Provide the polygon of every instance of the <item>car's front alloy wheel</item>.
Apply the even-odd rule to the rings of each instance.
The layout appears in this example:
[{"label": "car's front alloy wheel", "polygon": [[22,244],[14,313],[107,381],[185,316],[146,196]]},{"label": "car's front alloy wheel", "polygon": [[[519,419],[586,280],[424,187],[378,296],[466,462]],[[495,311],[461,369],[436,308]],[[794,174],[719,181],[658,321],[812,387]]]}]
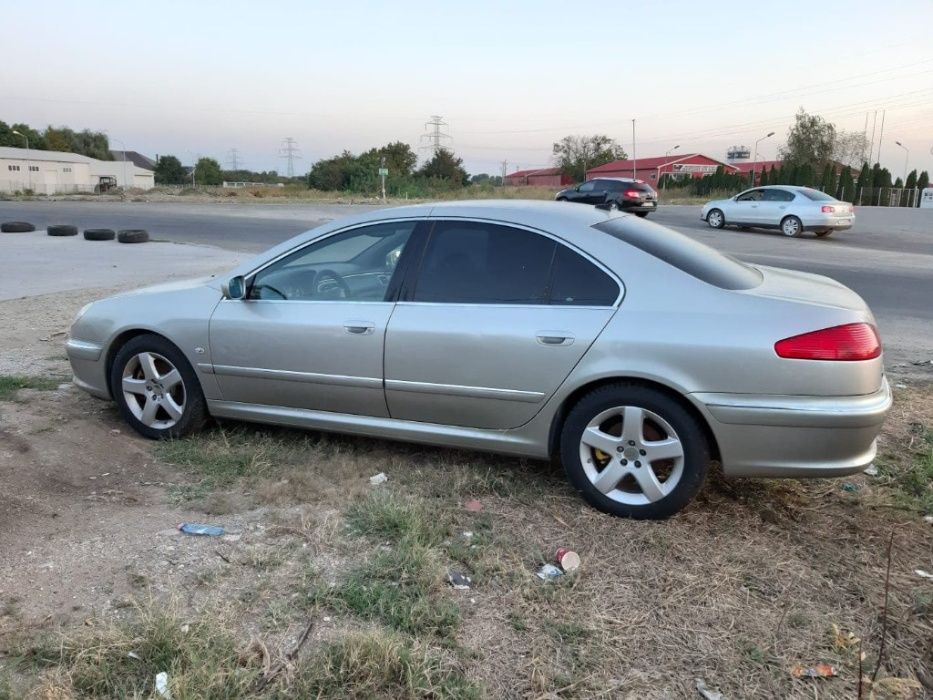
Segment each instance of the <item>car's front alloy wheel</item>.
[{"label": "car's front alloy wheel", "polygon": [[590,504],[602,511],[621,516],[637,518],[665,518],[679,511],[692,500],[704,482],[710,457],[710,449],[703,430],[694,417],[678,402],[660,391],[639,385],[619,384],[600,388],[583,398],[569,413],[561,433],[561,458],[569,480]]},{"label": "car's front alloy wheel", "polygon": [[144,436],[155,439],[181,436],[199,429],[206,418],[206,405],[199,383],[190,365],[181,352],[167,340],[159,336],[146,334],[133,338],[117,352],[111,370],[112,393],[124,417],[131,426]]},{"label": "car's front alloy wheel", "polygon": [[715,229],[720,229],[724,227],[725,221],[722,211],[718,209],[712,209],[707,216],[707,222],[709,226]]}]

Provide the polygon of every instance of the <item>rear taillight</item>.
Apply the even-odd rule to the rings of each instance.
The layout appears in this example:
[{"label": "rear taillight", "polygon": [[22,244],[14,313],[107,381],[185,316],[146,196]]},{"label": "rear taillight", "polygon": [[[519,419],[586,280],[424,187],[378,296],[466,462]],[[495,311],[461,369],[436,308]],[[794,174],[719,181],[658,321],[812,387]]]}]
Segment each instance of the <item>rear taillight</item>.
[{"label": "rear taillight", "polygon": [[628,190],[624,192],[624,197],[629,198],[640,198],[641,192],[637,190]]},{"label": "rear taillight", "polygon": [[791,359],[840,361],[857,361],[877,358],[882,352],[880,339],[874,326],[866,323],[853,323],[828,328],[787,338],[775,343],[774,349],[779,357]]},{"label": "rear taillight", "polygon": [[834,213],[835,211],[835,207],[828,205],[823,205],[821,208],[821,212],[824,213]]}]

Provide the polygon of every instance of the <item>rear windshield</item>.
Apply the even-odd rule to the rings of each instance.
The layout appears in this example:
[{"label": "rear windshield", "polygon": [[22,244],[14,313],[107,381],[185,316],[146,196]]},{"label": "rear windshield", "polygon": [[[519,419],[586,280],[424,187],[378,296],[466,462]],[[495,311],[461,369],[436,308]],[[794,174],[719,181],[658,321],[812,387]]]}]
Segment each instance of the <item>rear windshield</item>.
[{"label": "rear windshield", "polygon": [[803,187],[797,190],[812,201],[835,201],[835,198],[821,191],[809,188]]},{"label": "rear windshield", "polygon": [[666,227],[625,217],[618,217],[594,225],[593,227],[652,255],[694,277],[704,282],[724,289],[735,290],[750,289],[759,285],[763,278],[760,271],[689,237]]}]

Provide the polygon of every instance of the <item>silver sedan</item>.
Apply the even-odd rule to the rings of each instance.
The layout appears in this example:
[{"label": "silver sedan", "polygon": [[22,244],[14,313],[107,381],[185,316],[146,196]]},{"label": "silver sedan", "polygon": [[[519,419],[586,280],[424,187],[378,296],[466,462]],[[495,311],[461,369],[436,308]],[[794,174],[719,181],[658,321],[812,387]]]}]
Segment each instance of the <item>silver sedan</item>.
[{"label": "silver sedan", "polygon": [[851,204],[840,201],[818,190],[806,187],[774,185],[749,189],[729,199],[708,202],[702,209],[701,217],[710,227],[720,229],[728,225],[744,228],[764,228],[779,229],[785,236],[796,237],[805,231],[813,231],[819,237],[825,237],[836,231],[846,230],[852,227],[855,219],[854,208]]},{"label": "silver sedan", "polygon": [[326,224],[275,247],[222,278],[171,284],[101,300],[81,310],[66,342],[77,385],[96,397],[115,400],[128,423],[147,438],[177,437],[199,429],[209,417],[260,422],[561,460],[572,485],[595,507],[613,514],[642,518],[668,517],[688,504],[702,486],[711,459],[720,461],[726,475],[769,477],[825,477],[855,473],[873,462],[876,437],[891,402],[873,315],[860,297],[834,280],[809,274],[740,263],[665,227],[623,213],[543,202],[462,202],[386,209]]}]

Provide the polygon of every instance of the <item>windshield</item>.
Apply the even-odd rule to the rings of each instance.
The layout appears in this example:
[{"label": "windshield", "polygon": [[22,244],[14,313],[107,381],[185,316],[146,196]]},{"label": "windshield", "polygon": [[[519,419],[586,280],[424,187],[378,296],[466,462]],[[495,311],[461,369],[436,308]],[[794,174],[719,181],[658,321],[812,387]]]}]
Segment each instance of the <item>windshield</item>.
[{"label": "windshield", "polygon": [[806,187],[802,187],[797,190],[812,201],[836,201],[835,198],[821,191]]},{"label": "windshield", "polygon": [[750,289],[759,285],[763,278],[760,271],[674,230],[660,225],[623,217],[618,217],[594,225],[593,227],[650,254],[659,259],[702,281],[724,289],[735,290]]}]

